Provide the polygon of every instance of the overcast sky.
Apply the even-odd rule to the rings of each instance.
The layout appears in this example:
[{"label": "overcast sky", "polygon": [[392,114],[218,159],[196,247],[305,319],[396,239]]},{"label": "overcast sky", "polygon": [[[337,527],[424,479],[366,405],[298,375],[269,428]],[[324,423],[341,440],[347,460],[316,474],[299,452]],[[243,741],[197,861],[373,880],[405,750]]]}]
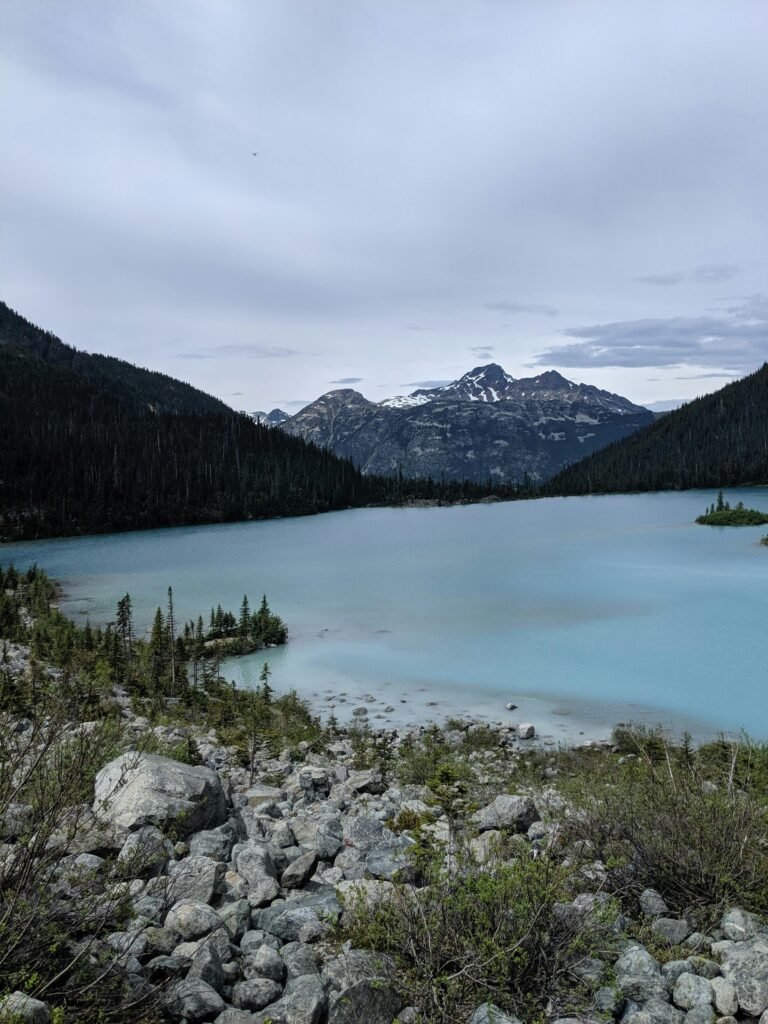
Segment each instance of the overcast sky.
[{"label": "overcast sky", "polygon": [[374,400],[458,376],[474,365],[496,360],[516,377],[551,368],[650,404],[708,392],[768,360],[768,4],[761,0],[230,0],[3,0],[0,4],[0,295],[16,310],[80,348],[109,353],[180,377],[240,408],[296,408],[333,387],[353,386]]}]

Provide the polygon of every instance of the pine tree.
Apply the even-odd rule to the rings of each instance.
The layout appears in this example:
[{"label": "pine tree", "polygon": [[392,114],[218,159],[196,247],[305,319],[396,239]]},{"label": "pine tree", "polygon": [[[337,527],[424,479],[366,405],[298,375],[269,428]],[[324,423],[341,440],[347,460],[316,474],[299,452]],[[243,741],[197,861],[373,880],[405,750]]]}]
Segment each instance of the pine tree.
[{"label": "pine tree", "polygon": [[250,616],[250,608],[247,595],[244,594],[240,609],[239,630],[240,637],[244,640],[248,639],[251,623]]},{"label": "pine tree", "polygon": [[176,645],[174,616],[173,595],[172,587],[168,586],[168,611],[167,626],[169,643],[171,670],[171,695],[175,695],[176,689]]}]

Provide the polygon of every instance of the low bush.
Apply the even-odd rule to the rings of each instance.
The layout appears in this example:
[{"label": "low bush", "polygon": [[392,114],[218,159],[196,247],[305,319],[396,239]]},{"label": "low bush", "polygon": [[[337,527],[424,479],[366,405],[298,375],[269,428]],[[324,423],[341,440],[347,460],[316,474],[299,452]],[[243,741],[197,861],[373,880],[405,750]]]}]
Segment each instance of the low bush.
[{"label": "low bush", "polygon": [[130,892],[112,879],[109,855],[100,862],[75,863],[76,854],[102,845],[95,837],[91,808],[94,775],[119,747],[119,728],[109,719],[74,728],[65,714],[48,704],[43,720],[21,722],[5,717],[0,720],[0,831],[4,846],[0,870],[0,996],[18,989],[54,1005],[60,1017],[85,1024],[155,1020],[155,992],[136,989],[120,963],[121,955],[105,941],[109,933],[125,928],[133,914]]},{"label": "low bush", "polygon": [[713,921],[728,904],[759,912],[768,911],[768,825],[764,791],[750,779],[750,763],[757,763],[762,773],[767,755],[747,746],[705,747],[696,752],[687,741],[675,746],[641,730],[635,745],[636,757],[610,766],[601,758],[591,771],[586,760],[578,777],[563,782],[562,787],[575,811],[564,823],[566,840],[587,840],[609,868],[609,883],[632,905],[641,890],[650,887],[660,892],[671,908],[680,913],[692,912]]},{"label": "low bush", "polygon": [[562,913],[572,898],[569,881],[573,871],[545,857],[479,865],[465,858],[448,871],[441,855],[421,844],[416,867],[425,887],[396,886],[393,896],[371,907],[362,899],[345,908],[345,934],[356,947],[372,949],[388,955],[383,968],[408,1003],[419,1007],[423,1021],[465,1022],[477,1006],[487,1000],[528,1020],[541,1015],[548,999],[564,1010],[578,997],[578,982],[572,971],[601,938],[601,926],[596,916]]}]

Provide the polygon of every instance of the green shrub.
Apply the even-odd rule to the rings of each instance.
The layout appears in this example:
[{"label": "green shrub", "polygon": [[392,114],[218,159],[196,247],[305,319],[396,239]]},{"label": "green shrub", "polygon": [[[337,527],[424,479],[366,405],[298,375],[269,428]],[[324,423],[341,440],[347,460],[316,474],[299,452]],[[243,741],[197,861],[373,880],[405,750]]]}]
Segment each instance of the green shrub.
[{"label": "green shrub", "polygon": [[408,1003],[419,1007],[424,1021],[465,1022],[480,1002],[489,1001],[526,1019],[542,1014],[549,999],[564,1007],[576,997],[569,970],[590,951],[600,932],[597,919],[558,913],[558,904],[571,901],[570,870],[545,857],[479,866],[466,858],[450,872],[443,866],[442,853],[421,844],[417,865],[425,887],[396,886],[392,897],[370,907],[363,898],[345,908],[345,933],[356,947],[374,949],[391,957],[390,978]]},{"label": "green shrub", "polygon": [[[566,840],[588,840],[609,868],[609,883],[627,902],[631,911],[637,895],[648,886],[660,892],[672,909],[680,913],[693,912],[714,920],[726,905],[738,905],[757,912],[768,911],[768,823],[763,794],[756,793],[749,780],[749,750],[732,751],[728,762],[722,749],[714,752],[711,747],[697,753],[686,741],[677,747],[642,733],[636,758],[621,765],[595,761],[592,771],[584,761],[581,774],[561,785],[576,811],[563,822]],[[765,766],[765,754],[761,751],[760,766]]]},{"label": "green shrub", "polygon": [[74,868],[74,854],[94,847],[83,839],[92,827],[90,811],[95,773],[115,754],[118,735],[114,723],[105,719],[85,729],[73,729],[65,711],[48,703],[44,720],[30,722],[26,730],[19,732],[14,721],[0,716],[0,817],[7,842],[0,868],[0,995],[19,989],[65,1010],[65,1019],[90,1024],[111,1020],[125,1022],[150,1020],[155,992],[135,993],[118,965],[119,954],[103,941],[110,932],[124,928],[132,914],[131,895],[124,887],[110,885],[109,864],[102,873]]}]

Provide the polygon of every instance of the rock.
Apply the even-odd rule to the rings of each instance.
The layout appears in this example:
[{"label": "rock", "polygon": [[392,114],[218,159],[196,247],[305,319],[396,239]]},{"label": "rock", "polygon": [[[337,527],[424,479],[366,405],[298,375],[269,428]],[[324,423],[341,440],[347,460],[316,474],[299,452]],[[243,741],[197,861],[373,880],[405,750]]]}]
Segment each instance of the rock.
[{"label": "rock", "polygon": [[266,945],[261,945],[254,951],[248,953],[241,962],[246,979],[250,980],[257,977],[262,977],[280,983],[284,980],[286,970],[286,966],[282,957],[274,950]]},{"label": "rock", "polygon": [[676,919],[664,917],[657,917],[654,921],[651,927],[652,933],[661,941],[667,945],[672,946],[681,944],[691,931],[689,924],[683,919]]},{"label": "rock", "polygon": [[284,791],[275,787],[260,784],[256,784],[248,789],[245,794],[246,802],[249,807],[259,807],[266,804],[277,803],[285,799],[286,795]]},{"label": "rock", "polygon": [[393,976],[397,966],[392,958],[380,953],[364,950],[349,949],[348,951],[326,961],[323,965],[321,973],[322,980],[334,991],[342,991],[363,980],[383,976]]},{"label": "rock", "polygon": [[277,903],[259,913],[258,926],[266,932],[276,936],[286,942],[297,941],[300,928],[309,921],[318,920],[333,922],[339,919],[342,910],[333,887],[322,887],[318,891],[294,900]]},{"label": "rock", "polygon": [[692,955],[687,958],[689,969],[692,973],[711,980],[720,975],[721,973],[720,965],[713,960],[697,955]]},{"label": "rock", "polygon": [[624,1001],[623,997],[619,991],[615,988],[610,986],[603,986],[594,993],[593,1001],[596,1010],[603,1014],[607,1014],[611,1017],[618,1017],[618,1012]]},{"label": "rock", "polygon": [[237,854],[237,872],[251,885],[268,878],[276,880],[279,875],[271,852],[266,846],[255,843],[250,843]]},{"label": "rock", "polygon": [[258,909],[267,907],[276,899],[280,892],[280,886],[276,878],[265,877],[260,880],[251,884],[248,890],[248,899],[250,906],[254,909]]},{"label": "rock", "polygon": [[415,840],[402,835],[377,844],[368,854],[365,861],[366,871],[375,879],[381,879],[392,881],[396,874],[406,872],[409,866],[408,852],[415,844]]},{"label": "rock", "polygon": [[146,826],[133,833],[129,834],[116,860],[119,874],[130,878],[145,878],[162,873],[166,863],[174,858],[173,846],[158,828],[151,826]]},{"label": "rock", "polygon": [[172,1019],[178,1021],[186,1020],[190,1024],[198,1024],[205,1021],[210,1021],[224,1010],[225,1006],[223,999],[211,986],[199,979],[186,979],[172,986],[166,1000],[166,1008]]},{"label": "rock", "polygon": [[646,916],[652,917],[665,915],[669,912],[669,908],[661,895],[653,889],[646,889],[641,894],[639,898],[639,903],[642,913]]},{"label": "rock", "polygon": [[758,1018],[768,1009],[768,935],[758,934],[751,938],[739,941],[732,941],[730,945],[722,951],[721,967],[723,976],[732,983],[735,989],[741,1011],[748,1016]]},{"label": "rock", "polygon": [[219,776],[209,768],[188,765],[155,755],[127,752],[106,765],[96,776],[93,810],[96,815],[112,824],[135,830],[151,824],[161,829],[173,827],[177,834],[184,837],[203,828],[216,827],[226,819],[227,807],[225,794]]},{"label": "rock", "polygon": [[367,770],[356,772],[349,776],[346,785],[356,793],[361,794],[370,794],[377,795],[383,793],[386,787],[383,781],[382,773],[377,769],[367,769]]},{"label": "rock", "polygon": [[329,999],[328,1024],[359,1024],[360,1020],[365,1020],[366,1024],[392,1024],[392,1020],[403,1006],[403,1001],[391,984],[379,978],[362,980],[341,991],[332,992]]},{"label": "rock", "polygon": [[516,796],[503,794],[496,797],[492,803],[477,811],[471,818],[481,832],[490,830],[503,829],[511,830],[522,833],[526,832],[530,826],[538,816],[535,805],[529,797]]},{"label": "rock", "polygon": [[353,709],[352,715],[356,717],[366,717],[368,714],[368,709],[363,707],[358,707]]},{"label": "rock", "polygon": [[753,915],[745,912],[738,908],[733,908],[726,911],[723,915],[720,926],[727,939],[734,941],[742,941],[753,937],[759,929],[759,920]]},{"label": "rock", "polygon": [[696,973],[687,960],[673,960],[662,965],[661,970],[668,989],[671,993],[679,977],[685,973]]},{"label": "rock", "polygon": [[317,827],[312,844],[319,858],[325,860],[332,860],[343,847],[343,827],[340,818],[330,818],[320,822]]},{"label": "rock", "polygon": [[173,863],[169,872],[174,900],[186,899],[202,903],[210,903],[221,890],[226,870],[225,863],[215,861],[205,856],[193,855]]},{"label": "rock", "polygon": [[33,998],[18,990],[0,999],[0,1014],[5,1018],[17,1019],[24,1024],[50,1024],[50,1014],[48,1006],[43,1002]]},{"label": "rock", "polygon": [[713,992],[711,984],[708,980],[691,973],[687,972],[680,975],[675,984],[673,991],[673,1002],[682,1009],[689,1010],[698,1005],[710,1005],[713,1000]]},{"label": "rock", "polygon": [[659,964],[644,947],[637,945],[632,945],[624,952],[615,963],[616,975],[651,976],[659,974]]},{"label": "rock", "polygon": [[284,962],[286,971],[286,975],[289,981],[308,975],[319,975],[318,959],[315,951],[309,946],[299,941],[285,944],[279,952]]},{"label": "rock", "polygon": [[642,1010],[623,1020],[621,1024],[629,1024],[630,1020],[634,1024],[683,1024],[685,1017],[684,1012],[672,1006],[665,1000],[654,997],[644,1002]]},{"label": "rock", "polygon": [[232,1004],[237,1008],[252,1011],[258,1011],[280,999],[283,990],[280,984],[273,980],[265,978],[255,978],[255,979],[238,982],[234,987],[232,993]]},{"label": "rock", "polygon": [[235,832],[231,825],[227,823],[213,830],[204,830],[196,833],[188,838],[190,855],[207,857],[215,861],[227,862],[230,858],[235,839]]},{"label": "rock", "polygon": [[182,900],[175,904],[169,911],[165,921],[165,928],[174,931],[185,941],[192,941],[224,927],[223,921],[215,911],[206,904],[188,900]]},{"label": "rock", "polygon": [[685,1016],[684,1020],[685,1024],[713,1024],[716,1017],[710,1004],[699,1004],[690,1009]]},{"label": "rock", "polygon": [[535,737],[535,728],[533,724],[529,723],[520,723],[517,727],[517,734],[519,739],[530,739]]},{"label": "rock", "polygon": [[493,1004],[486,1002],[475,1009],[468,1021],[467,1024],[521,1024],[518,1018],[511,1016]]},{"label": "rock", "polygon": [[653,999],[664,1001],[668,999],[668,990],[665,982],[660,975],[619,975],[617,979],[617,983],[622,993],[627,999],[639,1004],[646,1004]]},{"label": "rock", "polygon": [[280,881],[282,888],[293,889],[302,888],[314,873],[318,862],[318,854],[314,851],[310,851],[297,858],[286,868],[281,877]]},{"label": "rock", "polygon": [[187,977],[189,979],[198,979],[203,981],[220,994],[224,988],[225,976],[220,955],[214,944],[208,943],[203,943],[194,956]]},{"label": "rock", "polygon": [[254,1017],[250,1011],[240,1010],[233,1007],[228,1007],[219,1016],[215,1018],[214,1024],[252,1024]]},{"label": "rock", "polygon": [[366,855],[384,838],[384,827],[381,821],[368,814],[363,814],[346,820],[344,830],[344,840],[346,844],[355,848]]},{"label": "rock", "polygon": [[478,864],[487,864],[498,852],[502,838],[502,833],[498,830],[492,829],[483,832],[478,836],[472,838],[469,845],[471,854]]},{"label": "rock", "polygon": [[223,922],[231,941],[235,944],[239,943],[250,927],[251,909],[249,902],[245,898],[232,903],[221,906],[217,912]]},{"label": "rock", "polygon": [[724,978],[720,977],[715,977],[710,982],[714,995],[714,1002],[715,1008],[720,1016],[731,1016],[736,1014],[738,1010],[738,1001],[735,988],[731,982]]},{"label": "rock", "polygon": [[316,1024],[321,1024],[325,1016],[328,1000],[323,986],[318,976],[311,975],[298,978],[288,984],[284,997],[254,1016],[252,1024]]}]

